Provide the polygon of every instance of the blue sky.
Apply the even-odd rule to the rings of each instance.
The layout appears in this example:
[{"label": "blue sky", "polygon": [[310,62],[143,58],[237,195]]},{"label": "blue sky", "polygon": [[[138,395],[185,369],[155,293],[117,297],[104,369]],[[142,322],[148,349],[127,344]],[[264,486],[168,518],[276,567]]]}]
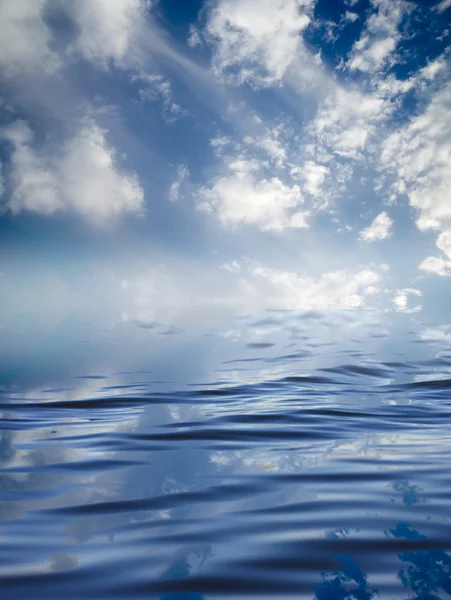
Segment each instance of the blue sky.
[{"label": "blue sky", "polygon": [[387,323],[396,316],[436,326],[445,338],[450,317],[448,304],[451,269],[451,91],[450,70],[451,2],[388,0],[219,0],[209,2],[172,0],[5,0],[0,2],[0,152],[1,170],[0,261],[2,305],[1,327],[6,331],[64,331],[68,328],[139,330],[153,331],[155,323],[174,331],[226,325],[238,316],[269,309],[348,311]]}]

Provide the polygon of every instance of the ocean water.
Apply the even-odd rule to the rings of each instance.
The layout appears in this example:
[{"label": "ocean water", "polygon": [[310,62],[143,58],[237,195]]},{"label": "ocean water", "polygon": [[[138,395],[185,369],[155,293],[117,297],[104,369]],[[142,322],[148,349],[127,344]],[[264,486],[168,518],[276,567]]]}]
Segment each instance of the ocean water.
[{"label": "ocean water", "polygon": [[[342,315],[333,323],[317,315],[266,316],[218,333],[156,335],[143,331],[140,343],[119,337],[88,341],[74,334],[46,339],[4,337],[0,442],[0,588],[4,599],[148,599],[185,600],[244,598],[351,599],[450,598],[451,589],[451,352],[447,353],[448,333],[440,328],[406,326],[388,331],[371,322],[357,329]],[[292,324],[309,321],[310,329]]]}]

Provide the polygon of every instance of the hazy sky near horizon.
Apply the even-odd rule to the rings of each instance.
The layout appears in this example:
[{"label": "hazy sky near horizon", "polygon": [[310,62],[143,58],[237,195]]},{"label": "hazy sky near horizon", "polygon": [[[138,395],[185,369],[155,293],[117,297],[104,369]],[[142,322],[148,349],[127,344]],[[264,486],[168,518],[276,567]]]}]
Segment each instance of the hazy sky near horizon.
[{"label": "hazy sky near horizon", "polygon": [[0,277],[3,329],[59,330],[76,318],[90,328],[124,327],[175,334],[178,328],[207,324],[265,309],[352,311],[390,318],[397,315],[445,326],[449,323],[449,286],[451,271],[451,88],[450,67],[451,1],[399,0],[105,0],[0,0]]}]

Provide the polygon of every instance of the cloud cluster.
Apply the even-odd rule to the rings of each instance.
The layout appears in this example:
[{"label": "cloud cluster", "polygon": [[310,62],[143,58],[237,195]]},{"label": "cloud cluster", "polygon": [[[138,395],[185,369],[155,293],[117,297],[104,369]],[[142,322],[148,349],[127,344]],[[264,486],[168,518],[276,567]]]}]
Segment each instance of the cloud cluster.
[{"label": "cloud cluster", "polygon": [[101,129],[92,121],[85,121],[75,136],[67,140],[59,154],[46,153],[45,148],[37,148],[32,130],[26,122],[18,120],[1,131],[1,137],[11,148],[9,180],[11,191],[7,206],[14,215],[26,211],[49,215],[61,211],[75,213],[97,225],[104,225],[124,214],[141,214],[143,210],[144,195],[136,174],[122,171],[118,166],[114,149],[108,144],[105,131]]},{"label": "cloud cluster", "polygon": [[[414,69],[408,78],[399,79],[391,69],[401,59],[396,52],[407,30],[413,35],[411,17],[419,9],[404,0],[371,0],[363,27],[348,56],[343,58],[337,69],[347,74],[347,80],[340,82],[318,60],[312,76],[322,83],[315,116],[298,128],[291,140],[269,135],[245,137],[255,152],[246,152],[246,167],[235,169],[228,164],[226,173],[203,188],[200,207],[218,215],[225,224],[250,223],[264,230],[281,230],[291,226],[290,217],[292,211],[304,215],[299,222],[304,225],[311,224],[315,213],[324,210],[336,210],[339,198],[358,172],[373,170],[375,192],[391,202],[407,193],[419,229],[437,231],[437,246],[444,254],[440,257],[427,257],[419,266],[422,271],[444,276],[451,273],[451,202],[449,198],[451,146],[451,87],[442,83],[449,77],[446,53],[420,68]],[[302,32],[311,22],[313,2],[284,1],[260,4],[257,11],[254,0],[218,0],[208,15],[206,33],[213,52],[213,69],[226,81],[278,87],[281,82],[291,87],[295,70],[301,74],[303,67],[312,69],[314,54],[303,45]],[[393,223],[386,211],[382,211],[369,226],[361,229],[360,240],[373,242],[391,237]],[[405,101],[419,107],[409,115]],[[274,177],[268,177],[265,160],[269,161]],[[435,9],[442,12],[449,7],[443,1]],[[266,160],[255,151],[257,147],[268,155]],[[277,44],[269,43],[270,36],[277,38]],[[393,185],[388,187],[388,176],[393,177]]]},{"label": "cloud cluster", "polygon": [[[47,215],[58,212],[75,213],[97,225],[106,224],[125,214],[142,214],[144,203],[143,190],[137,176],[120,168],[118,164],[118,153],[107,141],[106,132],[91,119],[85,117],[80,124],[80,115],[92,113],[82,95],[63,111],[65,116],[56,115],[53,124],[48,118],[43,120],[48,142],[38,143],[27,122],[27,112],[22,109],[21,98],[15,107],[13,92],[7,121],[11,121],[11,112],[17,120],[2,129],[1,134],[9,160],[5,165],[6,193],[4,204],[14,215],[26,211]],[[69,66],[80,59],[88,61],[96,68],[107,69],[113,62],[117,67],[133,64],[137,36],[146,22],[146,14],[151,6],[150,0],[78,0],[74,2],[67,0],[18,0],[13,2],[0,2],[0,76],[13,91],[19,86],[37,96],[25,100],[27,108],[35,100],[34,117],[54,113],[52,103],[58,103],[59,91],[63,99],[72,85]],[[56,137],[67,139],[59,145],[52,142]],[[49,103],[49,88],[53,97]],[[56,26],[61,21],[65,27]]]},{"label": "cloud cluster", "polygon": [[[451,84],[448,84],[434,94],[423,112],[413,117],[405,126],[391,134],[384,144],[381,161],[382,165],[394,178],[393,189],[396,194],[407,194],[410,203],[416,214],[416,224],[421,231],[430,230],[438,232],[437,246],[445,255],[447,260],[451,259],[450,243],[451,233],[451,172],[449,167],[451,160]],[[426,271],[434,271],[442,275],[447,271],[443,261],[429,257],[420,267]]]},{"label": "cloud cluster", "polygon": [[370,137],[375,131],[377,126],[387,115],[388,108],[382,99],[376,95],[363,93],[357,89],[348,89],[338,85],[325,99],[320,105],[316,117],[309,125],[309,130],[316,142],[318,152],[330,154],[347,159],[357,160],[363,158],[363,153]]},{"label": "cloud cluster", "polygon": [[384,68],[395,49],[397,44],[401,37],[399,29],[402,19],[408,8],[408,4],[402,0],[372,0],[371,4],[375,10],[366,21],[366,25],[359,40],[354,43],[347,65],[350,70],[357,70],[367,73],[374,73]]},{"label": "cloud cluster", "polygon": [[265,86],[280,82],[295,57],[301,42],[301,33],[311,21],[306,11],[314,4],[313,0],[222,0],[211,10],[206,28],[207,38],[214,47],[213,67],[217,75],[226,81],[240,83],[248,82],[256,86]]}]

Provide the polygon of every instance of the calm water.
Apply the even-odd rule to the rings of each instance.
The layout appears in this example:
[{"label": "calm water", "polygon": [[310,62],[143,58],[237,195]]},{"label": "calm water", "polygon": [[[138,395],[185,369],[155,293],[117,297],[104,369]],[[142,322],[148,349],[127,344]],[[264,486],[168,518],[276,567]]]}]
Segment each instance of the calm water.
[{"label": "calm water", "polygon": [[[84,363],[74,359],[71,372],[64,370],[56,352],[30,358],[30,366],[6,376],[1,402],[0,463],[0,582],[4,599],[135,599],[196,600],[212,598],[316,598],[320,600],[386,598],[448,598],[451,594],[451,357],[442,343],[416,335],[396,343],[375,327],[365,340],[315,342],[291,332],[291,339],[237,343],[232,332],[217,342],[205,335],[201,345],[174,340],[171,360],[154,340],[148,356],[133,356],[117,342],[116,371],[103,371],[86,349]],[[140,369],[129,369],[134,360]]]}]

